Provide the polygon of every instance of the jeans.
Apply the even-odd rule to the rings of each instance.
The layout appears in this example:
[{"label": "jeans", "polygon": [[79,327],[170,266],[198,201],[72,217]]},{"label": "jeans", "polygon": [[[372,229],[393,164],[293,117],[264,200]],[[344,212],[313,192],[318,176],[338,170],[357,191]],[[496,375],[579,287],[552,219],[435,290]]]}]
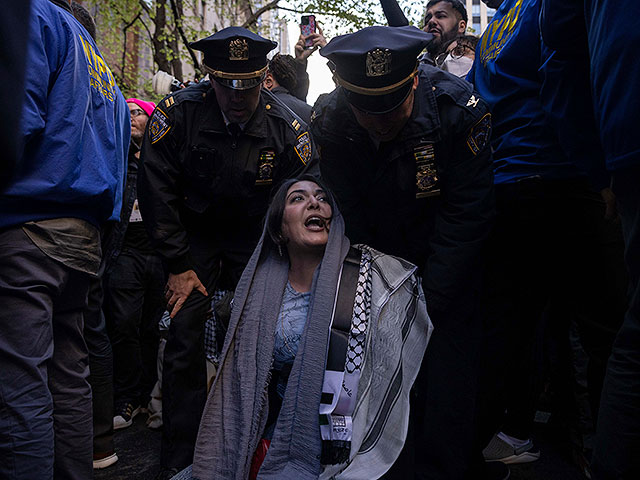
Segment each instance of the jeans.
[{"label": "jeans", "polygon": [[87,379],[89,373],[87,348],[83,336],[83,315],[87,305],[88,275],[68,268],[44,255],[26,235],[19,226],[0,231],[0,381],[0,478],[45,480],[55,478],[67,480],[85,480],[92,477],[92,438],[91,391]]}]

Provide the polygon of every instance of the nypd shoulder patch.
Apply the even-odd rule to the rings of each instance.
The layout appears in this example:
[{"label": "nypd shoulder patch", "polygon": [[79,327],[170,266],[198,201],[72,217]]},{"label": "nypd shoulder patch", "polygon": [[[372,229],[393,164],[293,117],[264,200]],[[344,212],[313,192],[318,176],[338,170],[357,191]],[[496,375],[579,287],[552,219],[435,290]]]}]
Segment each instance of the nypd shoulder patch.
[{"label": "nypd shoulder patch", "polygon": [[168,117],[158,106],[154,111],[152,116],[149,122],[149,128],[148,130],[151,143],[154,144],[164,137],[171,129],[171,125]]},{"label": "nypd shoulder patch", "polygon": [[466,141],[467,145],[473,154],[474,156],[479,154],[485,147],[489,143],[491,134],[491,113],[486,113],[471,129]]},{"label": "nypd shoulder patch", "polygon": [[297,137],[296,143],[294,148],[298,156],[304,165],[311,161],[312,155],[311,139],[309,133],[306,131]]}]

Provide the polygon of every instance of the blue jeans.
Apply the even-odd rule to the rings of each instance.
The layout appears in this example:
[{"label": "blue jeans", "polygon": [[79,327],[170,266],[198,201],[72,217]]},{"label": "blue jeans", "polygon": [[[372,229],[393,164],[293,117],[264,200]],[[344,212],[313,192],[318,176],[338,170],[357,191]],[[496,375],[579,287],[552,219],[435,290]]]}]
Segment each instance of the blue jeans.
[{"label": "blue jeans", "polygon": [[625,261],[629,275],[629,308],[625,316],[624,322],[616,338],[609,361],[602,394],[594,451],[593,466],[593,478],[597,480],[640,479],[640,165],[613,173],[613,190],[616,195],[625,239]]},{"label": "blue jeans", "polygon": [[55,478],[70,480],[84,480],[92,478],[92,437],[91,392],[88,382],[88,354],[83,335],[83,314],[87,304],[88,275],[68,268],[44,255],[18,226],[0,231],[0,376],[0,478],[45,480]]}]

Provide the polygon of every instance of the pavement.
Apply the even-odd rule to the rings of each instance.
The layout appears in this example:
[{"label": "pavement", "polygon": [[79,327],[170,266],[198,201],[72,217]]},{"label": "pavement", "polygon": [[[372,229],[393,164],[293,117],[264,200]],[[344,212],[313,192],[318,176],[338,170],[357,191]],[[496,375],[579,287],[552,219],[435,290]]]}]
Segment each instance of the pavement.
[{"label": "pavement", "polygon": [[[120,461],[107,469],[95,470],[95,480],[153,480],[159,469],[159,464],[161,432],[152,430],[145,426],[146,414],[140,414],[135,418],[132,426],[115,432],[115,448]],[[558,428],[547,424],[537,423],[535,427],[534,440],[541,450],[541,457],[538,461],[527,464],[511,466],[511,480],[582,480],[586,478],[572,462],[570,450],[564,434]]]}]

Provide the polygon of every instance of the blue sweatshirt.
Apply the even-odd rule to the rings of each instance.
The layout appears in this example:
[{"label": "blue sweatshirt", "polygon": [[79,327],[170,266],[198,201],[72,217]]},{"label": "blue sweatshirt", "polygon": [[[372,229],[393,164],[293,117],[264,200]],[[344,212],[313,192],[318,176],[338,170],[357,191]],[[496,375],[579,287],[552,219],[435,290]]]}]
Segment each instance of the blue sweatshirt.
[{"label": "blue sweatshirt", "polygon": [[605,153],[607,170],[614,171],[640,165],[640,136],[637,129],[640,98],[636,90],[640,81],[640,61],[638,61],[638,41],[640,37],[638,21],[640,17],[640,1],[584,0],[584,6],[591,63],[591,76],[594,106],[602,144]]},{"label": "blue sweatshirt", "polygon": [[14,174],[4,191],[0,194],[0,229],[36,220],[68,217],[81,218],[97,226],[108,220],[118,220],[121,206],[130,133],[130,116],[125,100],[115,83],[114,78],[91,37],[69,12],[47,0],[32,0],[25,81],[26,92],[20,131],[23,143]]},{"label": "blue sweatshirt", "polygon": [[552,51],[543,46],[540,37],[539,24],[540,0],[505,0],[497,11],[478,44],[474,65],[467,78],[491,108],[493,126],[492,139],[495,179],[496,184],[515,182],[519,179],[534,176],[546,178],[569,178],[581,175],[580,171],[565,155],[560,147],[557,137],[546,114],[540,94],[545,74],[544,67]]}]

